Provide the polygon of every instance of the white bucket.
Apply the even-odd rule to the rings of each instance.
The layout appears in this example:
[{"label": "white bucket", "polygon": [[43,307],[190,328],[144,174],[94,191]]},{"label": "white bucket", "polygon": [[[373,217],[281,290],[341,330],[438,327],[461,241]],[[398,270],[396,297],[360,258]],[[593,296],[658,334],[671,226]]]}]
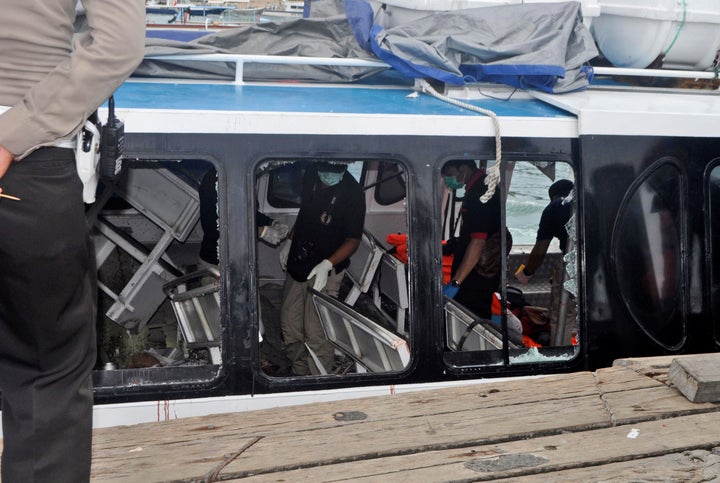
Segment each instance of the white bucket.
[{"label": "white bucket", "polygon": [[[390,28],[434,13],[472,8],[528,3],[556,3],[563,0],[370,0],[374,10],[379,12],[375,21],[385,28]],[[583,19],[586,26],[590,27],[592,18],[598,16],[600,12],[597,0],[581,0]],[[386,5],[382,9],[378,10],[381,5]]]},{"label": "white bucket", "polygon": [[644,68],[649,66],[658,56],[666,52],[663,68],[679,69],[705,70],[711,67],[720,46],[720,0],[599,0],[600,8],[600,15],[592,21],[591,31],[600,51],[616,67]]}]

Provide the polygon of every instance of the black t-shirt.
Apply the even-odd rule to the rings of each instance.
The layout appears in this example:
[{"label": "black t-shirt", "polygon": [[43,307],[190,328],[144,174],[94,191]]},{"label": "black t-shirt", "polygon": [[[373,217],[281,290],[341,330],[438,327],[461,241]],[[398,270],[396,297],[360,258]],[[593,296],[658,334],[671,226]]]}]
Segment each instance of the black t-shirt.
[{"label": "black t-shirt", "polygon": [[[340,182],[334,186],[328,187],[319,180],[316,169],[309,169],[304,177],[301,206],[294,228],[292,242],[287,265],[288,272],[296,281],[305,281],[313,267],[333,254],[347,238],[361,239],[364,227],[365,209],[364,194],[359,184],[347,171]],[[344,269],[349,265],[349,258],[334,266],[337,271]]]},{"label": "black t-shirt", "polygon": [[484,204],[479,198],[486,192],[487,187],[484,183],[486,177],[484,170],[478,170],[466,186],[466,190],[460,211],[461,225],[459,237],[455,242],[452,272],[453,274],[460,265],[471,239],[476,238],[487,239],[500,231],[500,190],[498,186],[492,197]]},{"label": "black t-shirt", "polygon": [[572,201],[564,204],[562,198],[560,198],[550,202],[542,213],[538,229],[536,240],[550,240],[553,238],[558,238],[561,251],[566,254],[568,235],[565,226],[572,215],[573,207]]}]

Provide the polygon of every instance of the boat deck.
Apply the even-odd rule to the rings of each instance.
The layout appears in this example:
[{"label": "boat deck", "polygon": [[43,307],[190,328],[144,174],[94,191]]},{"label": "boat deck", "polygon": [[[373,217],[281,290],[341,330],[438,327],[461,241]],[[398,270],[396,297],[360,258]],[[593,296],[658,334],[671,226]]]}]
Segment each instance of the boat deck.
[{"label": "boat deck", "polygon": [[[674,357],[618,360],[617,366],[600,370],[520,380],[488,382],[452,388],[232,414],[216,415],[94,431],[93,482],[251,481],[478,481],[508,478],[517,481],[718,481],[720,470],[720,403],[692,403],[667,381],[668,368]],[[720,354],[705,355],[713,366],[720,363]]]}]

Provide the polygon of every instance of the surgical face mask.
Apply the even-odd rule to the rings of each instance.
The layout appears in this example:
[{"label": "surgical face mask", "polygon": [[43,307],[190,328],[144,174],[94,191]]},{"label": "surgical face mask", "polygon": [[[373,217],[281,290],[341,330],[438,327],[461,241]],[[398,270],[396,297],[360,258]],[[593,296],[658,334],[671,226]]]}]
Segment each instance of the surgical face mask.
[{"label": "surgical face mask", "polygon": [[458,181],[456,176],[444,176],[444,181],[447,187],[452,190],[457,190],[462,188],[466,185],[465,184]]},{"label": "surgical face mask", "polygon": [[333,186],[339,183],[343,179],[344,172],[330,172],[318,171],[318,176],[322,183],[328,186]]}]

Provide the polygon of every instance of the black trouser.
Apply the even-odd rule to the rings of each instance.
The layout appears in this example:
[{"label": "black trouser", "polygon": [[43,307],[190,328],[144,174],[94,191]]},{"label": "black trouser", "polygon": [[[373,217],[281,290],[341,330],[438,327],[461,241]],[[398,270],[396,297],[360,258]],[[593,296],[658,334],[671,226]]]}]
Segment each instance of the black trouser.
[{"label": "black trouser", "polygon": [[489,320],[491,316],[492,299],[499,286],[500,280],[500,274],[490,278],[482,277],[473,270],[465,279],[462,283],[459,290],[454,299],[456,301],[470,310],[476,315]]},{"label": "black trouser", "polygon": [[4,193],[20,197],[19,201],[0,198],[0,390],[2,394],[2,428],[3,432],[2,481],[6,483],[24,482],[88,482],[90,474],[93,400],[91,372],[95,362],[95,324],[96,274],[90,248],[80,181],[76,172],[73,152],[69,149],[45,148],[37,151],[22,161],[14,162],[0,182]]}]

